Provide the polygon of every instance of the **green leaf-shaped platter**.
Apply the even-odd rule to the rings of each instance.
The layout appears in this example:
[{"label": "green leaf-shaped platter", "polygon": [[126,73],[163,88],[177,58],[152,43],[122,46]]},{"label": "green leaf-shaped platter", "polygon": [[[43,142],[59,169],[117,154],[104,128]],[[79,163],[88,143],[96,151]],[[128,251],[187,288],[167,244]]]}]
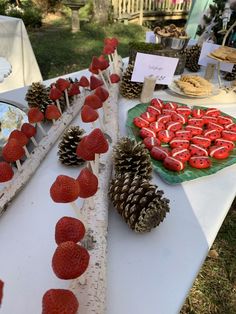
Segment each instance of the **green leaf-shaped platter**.
[{"label": "green leaf-shaped platter", "polygon": [[[153,169],[155,170],[164,181],[170,184],[178,184],[187,181],[193,180],[203,176],[207,176],[215,173],[224,168],[236,163],[236,147],[231,152],[229,158],[221,160],[217,160],[211,157],[212,162],[212,166],[207,169],[197,169],[190,167],[187,163],[184,170],[180,172],[176,172],[168,170],[164,167],[161,161],[158,161],[152,158]],[[137,105],[129,110],[126,124],[129,136],[136,139],[137,142],[142,141],[142,139],[139,135],[139,128],[133,124],[133,119],[138,116],[142,113],[146,111],[146,108],[151,104],[147,103],[143,103]],[[232,118],[234,123],[236,123],[236,119],[231,116],[221,112],[222,115],[227,116]],[[195,106],[191,108],[196,108],[207,109],[203,107]],[[185,104],[178,103],[178,105],[183,105]]]}]

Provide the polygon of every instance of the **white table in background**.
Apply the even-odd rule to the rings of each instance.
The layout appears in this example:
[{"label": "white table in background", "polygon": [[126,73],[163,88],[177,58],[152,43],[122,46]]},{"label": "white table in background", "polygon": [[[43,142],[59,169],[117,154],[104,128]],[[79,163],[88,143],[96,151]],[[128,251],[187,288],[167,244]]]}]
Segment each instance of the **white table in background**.
[{"label": "white table in background", "polygon": [[[235,196],[236,188],[236,164],[224,169],[213,175],[174,186],[166,184],[155,174],[153,180],[171,201],[171,210],[162,224],[150,233],[141,235],[137,234],[130,230],[119,215],[111,207],[109,214],[108,243],[108,277],[107,300],[107,314],[174,314],[178,313],[193,282],[215,238]],[[54,227],[58,219],[64,215],[75,215],[69,205],[57,204],[53,203],[49,195],[49,189],[58,174],[78,175],[78,169],[69,169],[60,165],[57,161],[57,144],[52,149],[35,174],[22,191],[13,201],[6,212],[0,219],[0,245],[1,249],[0,270],[0,277],[6,282],[1,314],[41,314],[41,299],[43,294],[47,289],[68,287],[68,282],[56,278],[50,266],[51,258],[56,246],[54,240]],[[229,102],[222,105],[217,104],[215,98],[206,100],[194,100],[194,104],[200,104],[211,107],[218,106],[221,110],[236,117],[236,99],[232,96],[223,98]],[[125,135],[125,122],[128,109],[139,101],[131,101],[121,98],[119,105],[120,110],[121,134]],[[22,88],[8,93],[3,93],[0,97],[23,102],[26,89]],[[164,91],[154,93],[160,98],[193,104],[192,99],[183,100]],[[80,77],[88,72],[82,71],[69,76]],[[81,124],[78,116],[72,124]]]}]

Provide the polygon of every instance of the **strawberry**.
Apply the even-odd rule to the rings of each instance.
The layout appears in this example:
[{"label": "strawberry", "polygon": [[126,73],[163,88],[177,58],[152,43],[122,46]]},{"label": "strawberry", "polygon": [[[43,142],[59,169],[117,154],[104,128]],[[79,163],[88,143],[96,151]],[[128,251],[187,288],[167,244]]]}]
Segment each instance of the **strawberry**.
[{"label": "strawberry", "polygon": [[205,114],[208,116],[218,117],[220,114],[221,113],[220,110],[219,110],[215,108],[209,108],[207,109]]},{"label": "strawberry", "polygon": [[161,144],[161,142],[155,137],[148,137],[144,138],[143,142],[147,149],[151,150],[154,146],[160,146]]},{"label": "strawberry", "polygon": [[140,128],[147,127],[149,126],[149,122],[146,120],[140,117],[135,117],[133,120],[134,125]]},{"label": "strawberry", "polygon": [[205,148],[208,148],[211,144],[211,140],[209,138],[202,136],[194,136],[193,138],[192,136],[191,142],[194,144],[201,146]]},{"label": "strawberry", "polygon": [[80,90],[78,84],[74,83],[72,83],[69,88],[68,92],[68,96],[74,96],[80,94]]},{"label": "strawberry", "polygon": [[157,122],[159,122],[166,123],[171,121],[171,115],[162,114],[157,117]]},{"label": "strawberry", "polygon": [[208,156],[208,151],[204,148],[200,146],[195,144],[191,144],[189,147],[190,154],[193,156]]},{"label": "strawberry", "polygon": [[79,81],[79,83],[78,81],[79,86],[86,88],[84,87],[89,87],[90,85],[89,80],[86,78],[88,77],[82,76]]},{"label": "strawberry", "polygon": [[100,65],[101,67],[101,63],[99,59],[97,58],[99,57],[93,56],[92,58],[91,67],[97,70],[101,70]]},{"label": "strawberry", "polygon": [[224,159],[229,157],[229,151],[226,147],[220,146],[211,146],[209,150],[209,155],[214,158],[219,159]]},{"label": "strawberry", "polygon": [[158,130],[157,136],[159,140],[163,143],[168,143],[173,139],[175,135],[173,131],[165,130],[160,130],[159,132]]},{"label": "strawberry", "polygon": [[185,116],[189,116],[191,113],[191,109],[189,107],[185,106],[180,106],[176,108],[176,112],[181,114]]},{"label": "strawberry", "polygon": [[95,95],[96,95],[100,98],[102,102],[104,102],[108,99],[109,95],[109,93],[106,89],[101,86],[100,86],[96,88],[95,91]]},{"label": "strawberry", "polygon": [[75,295],[70,290],[62,289],[50,289],[43,295],[42,304],[42,314],[75,314],[78,312],[79,304],[77,299]]},{"label": "strawberry", "polygon": [[96,88],[103,85],[103,81],[99,79],[93,75],[91,75],[90,78],[90,88],[91,90],[95,90]]},{"label": "strawberry", "polygon": [[144,138],[149,137],[156,137],[156,133],[153,129],[145,127],[141,129],[139,133],[140,137]]},{"label": "strawberry", "polygon": [[178,137],[174,137],[169,143],[170,147],[173,148],[188,148],[190,143],[189,144],[189,140],[186,140]]},{"label": "strawberry", "polygon": [[221,138],[219,138],[215,140],[215,145],[217,146],[221,146],[225,147],[229,150],[233,150],[235,146],[235,143],[234,145],[233,141],[228,140]]},{"label": "strawberry", "polygon": [[103,55],[100,55],[98,58],[100,62],[100,67],[101,71],[106,70],[109,66],[109,64],[108,59],[107,61]]},{"label": "strawberry", "polygon": [[84,238],[85,232],[85,227],[84,225],[79,219],[71,217],[65,217],[67,216],[60,218],[56,224],[55,229],[55,240],[58,245],[64,242],[68,241],[72,241],[76,243],[80,241]]},{"label": "strawberry", "polygon": [[79,181],[80,188],[79,197],[83,198],[87,198],[92,196],[97,193],[98,187],[98,178],[87,168],[83,168],[85,169],[82,169],[77,179],[78,183]]},{"label": "strawberry", "polygon": [[89,149],[86,143],[87,137],[88,136],[84,136],[78,144],[76,150],[76,152],[77,156],[87,161],[90,161],[95,159],[95,153],[90,150]]},{"label": "strawberry", "polygon": [[166,169],[179,172],[180,170],[181,172],[184,168],[184,166],[183,162],[182,162],[176,158],[169,156],[168,156],[164,159],[163,164],[163,165]]},{"label": "strawberry", "polygon": [[89,71],[93,74],[94,74],[98,75],[99,73],[99,71],[96,67],[95,69],[91,63],[89,66]]},{"label": "strawberry", "polygon": [[29,139],[28,138],[22,131],[18,130],[14,130],[10,133],[9,138],[9,139],[13,139],[17,140],[18,144],[22,145],[20,146],[24,146],[28,143]]},{"label": "strawberry", "polygon": [[223,125],[227,125],[233,123],[233,122],[232,118],[225,116],[218,116],[217,119],[217,123]]},{"label": "strawberry", "polygon": [[160,122],[152,122],[151,124],[150,122],[149,128],[153,130],[154,132],[158,132],[158,131],[166,129],[165,128],[165,127],[164,123]]},{"label": "strawberry", "polygon": [[225,128],[223,126],[216,123],[210,122],[209,122],[207,126],[207,129],[212,130],[212,129],[217,130],[220,132]]},{"label": "strawberry", "polygon": [[62,95],[62,92],[54,85],[56,84],[53,84],[50,90],[49,94],[49,98],[54,101],[59,99]]},{"label": "strawberry", "polygon": [[111,44],[106,44],[103,49],[102,53],[106,55],[108,55],[114,53],[115,49],[114,46],[110,45]]},{"label": "strawberry", "polygon": [[99,115],[98,115],[97,111],[96,111],[91,107],[87,105],[84,105],[81,110],[81,117],[82,121],[86,123],[91,122],[93,122],[97,120]]},{"label": "strawberry", "polygon": [[120,76],[114,73],[110,75],[110,80],[112,84],[117,83],[120,81]]},{"label": "strawberry", "polygon": [[197,135],[201,135],[203,131],[204,130],[200,127],[191,125],[187,125],[185,128],[185,130],[190,131],[192,134],[192,136]]},{"label": "strawberry", "polygon": [[211,122],[213,123],[217,123],[217,118],[216,117],[208,116],[204,115],[203,117],[202,115],[202,118],[204,122],[204,124],[207,124]]},{"label": "strawberry", "polygon": [[18,142],[17,140],[12,138],[13,139],[9,139],[9,140],[5,145],[2,150],[2,155],[5,161],[10,162],[14,162],[17,160],[21,159],[25,154],[25,152],[23,148]]},{"label": "strawberry", "polygon": [[163,107],[165,109],[169,109],[176,110],[178,106],[176,103],[170,102],[168,102],[164,104]]},{"label": "strawberry", "polygon": [[84,105],[87,105],[94,109],[98,109],[102,107],[103,104],[102,103],[101,99],[95,94],[91,95],[89,95],[85,97]]},{"label": "strawberry", "polygon": [[203,135],[211,140],[214,140],[221,137],[221,135],[220,131],[213,129],[211,130],[205,130],[203,134]]},{"label": "strawberry", "polygon": [[192,133],[190,131],[186,130],[178,130],[180,131],[176,131],[175,135],[180,139],[190,140],[192,137]]},{"label": "strawberry", "polygon": [[52,185],[50,189],[50,195],[53,201],[57,203],[67,203],[75,201],[78,198],[80,189],[79,184],[79,182],[73,178],[70,177],[65,175],[59,175],[56,179]]},{"label": "strawberry", "polygon": [[21,130],[28,138],[32,138],[30,137],[35,136],[36,132],[37,132],[35,127],[29,123],[25,123],[21,126]]},{"label": "strawberry", "polygon": [[105,153],[108,151],[109,147],[108,141],[106,139],[102,131],[98,128],[96,128],[87,136],[86,141],[86,145],[88,149],[89,150],[96,154],[100,154]]},{"label": "strawberry", "polygon": [[204,123],[204,120],[201,118],[190,118],[188,121],[188,125],[196,126],[199,127],[203,127]]},{"label": "strawberry", "polygon": [[181,148],[173,148],[171,152],[171,156],[179,160],[184,163],[184,162],[188,161],[188,160],[191,156],[191,155],[188,149],[184,148],[183,149]]},{"label": "strawberry", "polygon": [[236,141],[236,132],[231,131],[227,130],[223,130],[221,134],[223,139],[229,140],[232,141]]},{"label": "strawberry", "polygon": [[147,108],[147,112],[155,116],[157,116],[161,114],[161,109],[157,108],[154,106],[148,106]]},{"label": "strawberry", "polygon": [[52,260],[52,267],[54,272],[58,278],[63,279],[74,279],[82,275],[86,270],[88,266],[89,262],[89,254],[87,250],[83,247],[71,241],[60,243],[54,253]]},{"label": "strawberry", "polygon": [[49,120],[56,120],[60,118],[61,116],[61,114],[57,106],[53,104],[49,105],[47,105],[45,113],[45,118]]},{"label": "strawberry", "polygon": [[4,283],[0,278],[0,304],[1,306],[3,295],[3,291]]},{"label": "strawberry", "polygon": [[28,114],[28,121],[31,123],[35,123],[40,122],[44,119],[44,115],[43,114],[39,109],[40,108],[34,107],[33,107],[29,109]]},{"label": "strawberry", "polygon": [[225,127],[225,129],[235,132],[236,132],[236,124],[234,123],[230,123],[232,124],[227,124]]},{"label": "strawberry", "polygon": [[153,106],[157,108],[160,109],[164,108],[163,107],[163,103],[162,100],[158,99],[159,98],[155,98],[153,99],[152,99],[150,103],[152,107]]},{"label": "strawberry", "polygon": [[172,121],[177,122],[179,122],[183,124],[187,123],[187,117],[185,115],[178,113],[177,114],[176,112],[172,114],[171,117]]},{"label": "strawberry", "polygon": [[211,165],[211,161],[209,157],[205,156],[192,156],[189,160],[189,162],[188,160],[190,166],[194,168],[201,169],[209,168]]},{"label": "strawberry", "polygon": [[170,151],[165,147],[161,147],[155,146],[151,149],[150,154],[154,159],[159,160],[163,160],[168,156],[170,155]]},{"label": "strawberry", "polygon": [[149,113],[149,112],[145,112],[141,114],[140,117],[148,121],[148,122],[152,122],[156,121],[156,119],[155,115]]},{"label": "strawberry", "polygon": [[1,161],[0,164],[0,181],[1,183],[4,182],[11,180],[14,174],[14,173],[9,163],[5,162],[6,161]]},{"label": "strawberry", "polygon": [[204,109],[199,109],[195,108],[193,109],[192,110],[191,115],[195,118],[202,118],[205,114],[205,113]]},{"label": "strawberry", "polygon": [[67,80],[62,78],[59,78],[56,82],[56,87],[62,92],[67,89],[68,89],[70,85],[70,81]]},{"label": "strawberry", "polygon": [[179,122],[169,121],[171,122],[166,123],[166,129],[171,131],[175,132],[182,129],[182,124]]}]

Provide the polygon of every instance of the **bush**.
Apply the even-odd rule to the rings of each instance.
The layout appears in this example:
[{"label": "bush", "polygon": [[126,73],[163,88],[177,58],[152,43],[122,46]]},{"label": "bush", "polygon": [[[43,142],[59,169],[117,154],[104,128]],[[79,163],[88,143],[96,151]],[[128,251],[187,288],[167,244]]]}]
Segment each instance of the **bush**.
[{"label": "bush", "polygon": [[0,0],[0,15],[5,15],[5,13],[9,3],[8,2],[7,0]]},{"label": "bush", "polygon": [[42,25],[42,13],[38,8],[32,7],[27,7],[26,9],[25,7],[22,18],[26,27],[30,26],[31,27],[41,27]]}]

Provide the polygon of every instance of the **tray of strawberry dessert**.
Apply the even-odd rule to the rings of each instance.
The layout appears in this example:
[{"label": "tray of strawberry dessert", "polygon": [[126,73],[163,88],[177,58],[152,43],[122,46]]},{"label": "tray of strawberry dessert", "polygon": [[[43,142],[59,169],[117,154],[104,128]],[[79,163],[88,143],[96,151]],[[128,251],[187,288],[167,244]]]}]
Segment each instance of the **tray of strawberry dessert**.
[{"label": "tray of strawberry dessert", "polygon": [[216,108],[210,108],[195,106],[191,107],[181,103],[165,101],[155,98],[149,103],[142,103],[137,105],[129,110],[126,124],[129,136],[133,137],[138,141],[143,141],[143,143],[149,151],[154,169],[160,176],[165,181],[170,184],[176,184],[213,174],[224,168],[236,163],[236,119]]}]

